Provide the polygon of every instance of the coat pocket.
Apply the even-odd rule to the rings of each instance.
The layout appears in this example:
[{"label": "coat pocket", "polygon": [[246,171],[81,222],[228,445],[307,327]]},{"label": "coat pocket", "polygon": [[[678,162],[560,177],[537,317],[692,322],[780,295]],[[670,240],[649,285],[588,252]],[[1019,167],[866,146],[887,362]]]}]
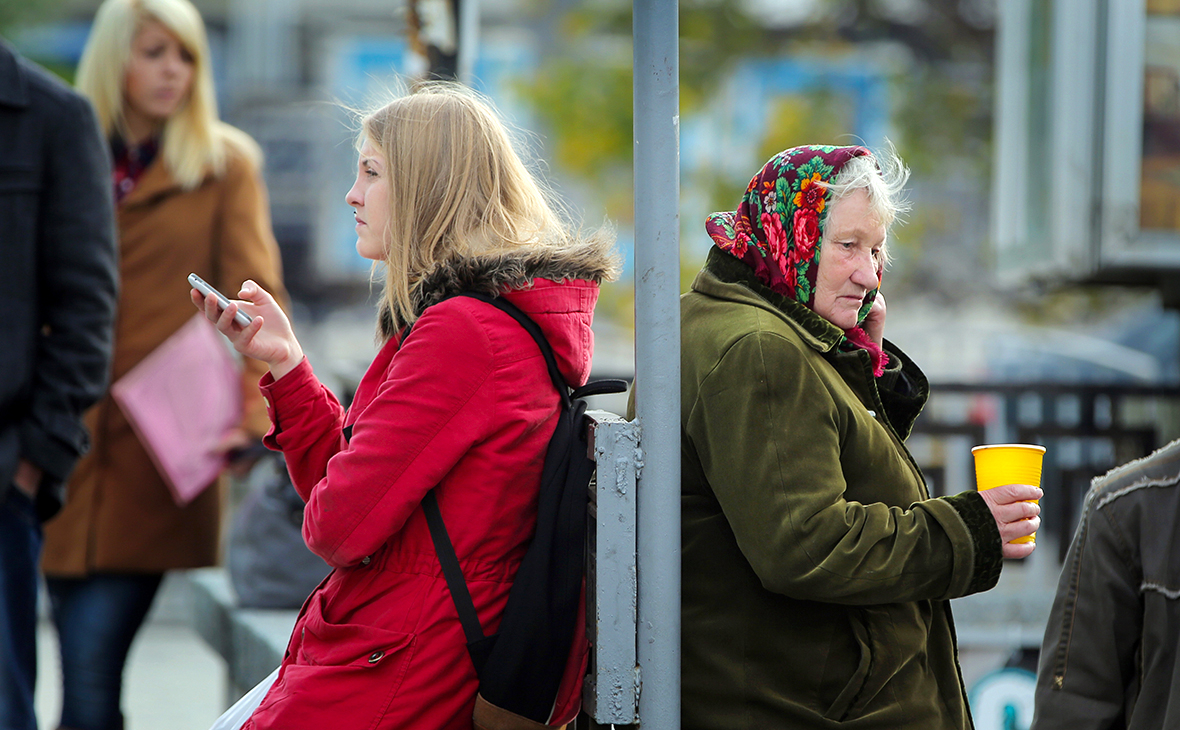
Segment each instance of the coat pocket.
[{"label": "coat pocket", "polygon": [[316,610],[308,614],[303,626],[297,629],[300,634],[293,662],[284,668],[270,694],[252,717],[256,728],[353,728],[364,730],[377,727],[398,693],[414,653],[417,636],[361,624],[334,624],[326,622]]},{"label": "coat pocket", "polygon": [[872,643],[867,625],[861,612],[855,609],[849,609],[847,613],[854,645],[859,652],[859,656],[855,659],[856,666],[844,687],[840,690],[835,699],[824,714],[825,719],[839,721],[847,720],[850,711],[865,686],[869,676],[873,660]]}]

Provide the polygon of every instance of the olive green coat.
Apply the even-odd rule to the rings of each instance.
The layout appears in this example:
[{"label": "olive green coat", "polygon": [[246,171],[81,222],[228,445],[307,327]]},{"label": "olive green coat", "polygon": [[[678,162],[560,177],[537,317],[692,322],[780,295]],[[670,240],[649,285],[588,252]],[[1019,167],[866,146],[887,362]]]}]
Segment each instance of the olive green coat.
[{"label": "olive green coat", "polygon": [[867,351],[839,351],[840,330],[805,307],[769,291],[741,261],[715,249],[682,302],[683,728],[687,730],[803,728],[971,728],[948,600],[993,587],[1002,563],[999,533],[986,505],[976,492],[930,500],[922,475],[903,443],[929,392],[923,373],[887,342],[891,367],[875,379]]}]

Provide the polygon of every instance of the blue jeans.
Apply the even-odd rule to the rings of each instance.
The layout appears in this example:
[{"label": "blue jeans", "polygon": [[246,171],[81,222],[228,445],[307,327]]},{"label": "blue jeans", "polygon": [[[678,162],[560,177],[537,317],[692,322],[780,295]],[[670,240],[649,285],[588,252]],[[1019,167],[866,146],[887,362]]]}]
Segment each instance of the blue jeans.
[{"label": "blue jeans", "polygon": [[59,635],[63,684],[61,726],[79,730],[122,730],[121,699],[123,670],[131,643],[147,615],[162,578],[160,574],[143,575],[127,574],[93,574],[84,578],[46,578],[53,616]]},{"label": "blue jeans", "polygon": [[42,531],[32,500],[14,486],[0,489],[0,730],[36,730],[34,711],[34,686],[36,677],[37,581],[38,564],[42,543]]}]

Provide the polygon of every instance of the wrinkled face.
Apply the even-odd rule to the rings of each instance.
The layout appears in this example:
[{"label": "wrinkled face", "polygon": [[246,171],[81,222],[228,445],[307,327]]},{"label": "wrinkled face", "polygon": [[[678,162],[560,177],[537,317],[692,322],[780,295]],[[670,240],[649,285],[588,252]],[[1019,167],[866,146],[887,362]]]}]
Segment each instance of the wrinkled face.
[{"label": "wrinkled face", "polygon": [[370,140],[366,140],[360,150],[356,182],[346,195],[346,203],[355,210],[357,238],[357,251],[364,258],[376,261],[386,260],[385,243],[389,219],[388,182],[383,154]]},{"label": "wrinkled face", "polygon": [[848,330],[857,324],[859,311],[868,292],[878,287],[883,249],[886,238],[886,228],[871,211],[868,194],[863,188],[846,195],[831,207],[825,226],[825,235],[820,251],[813,304],[813,311],[841,329]]},{"label": "wrinkled face", "polygon": [[188,98],[194,75],[194,58],[176,36],[157,20],[147,20],[142,24],[132,43],[131,54],[124,80],[124,95],[127,114],[153,124],[162,123],[174,114]]}]

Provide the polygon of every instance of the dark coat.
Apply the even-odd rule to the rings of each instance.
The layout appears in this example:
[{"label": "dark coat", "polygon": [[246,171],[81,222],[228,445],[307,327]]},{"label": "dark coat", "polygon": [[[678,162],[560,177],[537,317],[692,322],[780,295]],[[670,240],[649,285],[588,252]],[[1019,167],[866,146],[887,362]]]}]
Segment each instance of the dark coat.
[{"label": "dark coat", "polygon": [[1177,681],[1180,652],[1180,514],[1180,440],[1143,459],[1127,464],[1094,481],[1086,498],[1084,510],[1061,574],[1041,652],[1035,697],[1034,730],[1141,730],[1177,727],[1180,722],[1180,686]]},{"label": "dark coat", "polygon": [[919,369],[887,341],[890,367],[876,379],[866,350],[840,350],[841,330],[803,306],[764,287],[744,263],[714,248],[682,304],[682,515],[683,583],[682,635],[683,727],[687,730],[755,730],[842,727],[859,730],[908,727],[946,730],[972,727],[959,669],[949,599],[990,588],[998,578],[1002,558],[998,528],[977,492],[932,500],[904,441],[926,398],[929,385]]},{"label": "dark coat", "polygon": [[117,289],[117,273],[109,154],[93,111],[87,101],[59,80],[19,56],[0,39],[0,365],[0,499],[9,487],[21,457],[42,468],[44,476],[36,499],[43,520],[61,508],[63,484],[90,443],[81,414],[101,396],[107,384]]},{"label": "dark coat", "polygon": [[[188,295],[187,275],[194,272],[230,296],[235,296],[244,280],[251,279],[284,302],[278,246],[272,233],[265,184],[249,150],[228,134],[226,170],[219,177],[210,172],[195,190],[182,190],[158,154],[117,210],[122,291],[116,325],[111,379],[116,382],[197,313]],[[46,524],[42,567],[47,576],[72,577],[98,572],[153,573],[215,564],[218,556],[222,490],[211,486],[184,507],[177,506],[165,481],[119,407],[108,394],[84,416],[94,438],[94,448],[79,464],[69,483],[69,500],[59,515]],[[266,370],[264,363],[246,358],[242,366],[243,429],[260,439],[270,424],[256,383]]]},{"label": "dark coat", "polygon": [[[420,503],[435,486],[439,506],[485,632],[495,633],[515,576],[534,531],[541,470],[560,404],[539,349],[520,325],[500,310],[469,297],[455,297],[426,308],[402,348],[395,336],[383,347],[361,382],[347,412],[317,380],[306,361],[279,380],[263,379],[275,426],[267,445],[283,450],[295,487],[306,501],[304,539],[335,571],[307,600],[296,624],[276,682],[245,728],[397,728],[401,730],[471,730],[477,679]],[[600,277],[612,267],[607,251],[589,246],[577,254],[531,266],[516,254],[489,260],[483,270],[455,268],[431,292],[499,291],[538,324],[554,351],[560,372],[569,385],[582,385],[589,376],[593,343],[591,323]]]}]

